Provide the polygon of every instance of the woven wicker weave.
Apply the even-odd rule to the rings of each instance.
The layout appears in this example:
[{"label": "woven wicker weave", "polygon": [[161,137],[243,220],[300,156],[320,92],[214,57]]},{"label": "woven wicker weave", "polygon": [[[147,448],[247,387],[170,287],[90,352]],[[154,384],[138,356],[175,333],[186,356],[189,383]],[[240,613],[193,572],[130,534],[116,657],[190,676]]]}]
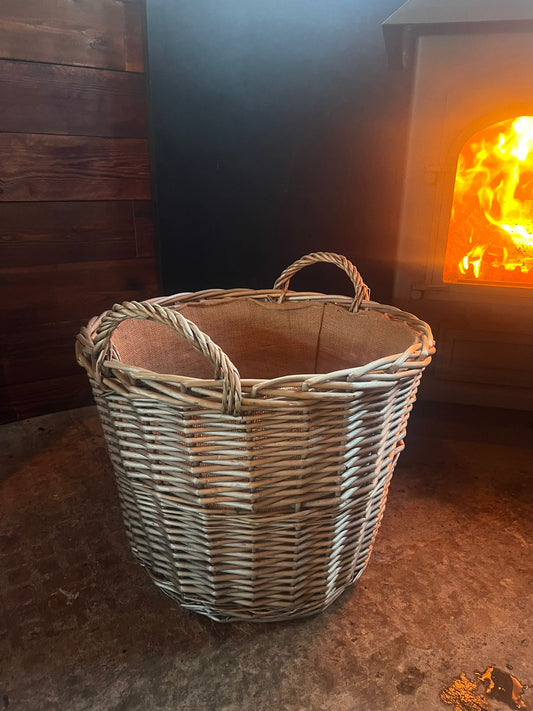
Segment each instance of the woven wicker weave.
[{"label": "woven wicker weave", "polygon": [[[389,482],[403,442],[407,421],[422,373],[435,349],[430,327],[412,315],[368,300],[369,292],[354,266],[342,256],[317,252],[301,259],[286,269],[271,290],[211,290],[118,305],[92,321],[78,334],[76,356],[89,375],[118,484],[125,524],[134,555],[160,588],[189,609],[218,620],[278,620],[318,613],[360,577],[369,557],[385,504]],[[333,262],[347,273],[355,288],[355,298],[288,291],[290,277],[302,267],[320,261]]]}]

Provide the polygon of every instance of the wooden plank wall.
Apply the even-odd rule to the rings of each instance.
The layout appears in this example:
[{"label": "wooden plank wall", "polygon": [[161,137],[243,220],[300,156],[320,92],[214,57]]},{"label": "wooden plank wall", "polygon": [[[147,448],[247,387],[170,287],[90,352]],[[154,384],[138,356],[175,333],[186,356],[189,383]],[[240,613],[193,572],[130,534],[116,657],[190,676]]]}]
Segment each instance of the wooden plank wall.
[{"label": "wooden plank wall", "polygon": [[145,89],[142,58],[142,0],[3,0],[0,4],[0,353],[0,421],[4,422],[91,403],[86,376],[74,360],[74,337],[82,324],[117,301],[155,296],[157,290],[151,213]]}]

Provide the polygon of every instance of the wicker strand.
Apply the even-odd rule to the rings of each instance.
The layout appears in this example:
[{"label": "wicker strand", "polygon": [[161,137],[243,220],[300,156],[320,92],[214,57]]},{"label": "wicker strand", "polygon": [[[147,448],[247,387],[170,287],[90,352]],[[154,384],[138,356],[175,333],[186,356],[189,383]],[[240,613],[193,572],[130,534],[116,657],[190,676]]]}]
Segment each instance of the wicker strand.
[{"label": "wicker strand", "polygon": [[240,376],[236,368],[226,354],[205,334],[193,323],[177,311],[172,311],[156,303],[130,301],[117,304],[104,314],[93,336],[94,347],[92,357],[94,372],[94,377],[97,382],[102,382],[102,377],[108,374],[106,370],[111,336],[120,323],[128,319],[143,319],[160,323],[172,328],[178,333],[191,345],[211,362],[214,367],[214,380],[222,380],[223,386],[222,412],[236,416],[240,415],[242,398]]},{"label": "wicker strand", "polygon": [[353,284],[355,293],[352,303],[349,309],[351,311],[357,312],[363,300],[368,301],[370,298],[370,291],[355,266],[345,257],[336,253],[326,252],[316,252],[307,255],[297,260],[287,267],[276,281],[274,285],[274,289],[280,289],[283,293],[279,296],[278,303],[283,302],[286,296],[291,278],[304,267],[320,262],[331,263],[337,266],[347,274]]}]

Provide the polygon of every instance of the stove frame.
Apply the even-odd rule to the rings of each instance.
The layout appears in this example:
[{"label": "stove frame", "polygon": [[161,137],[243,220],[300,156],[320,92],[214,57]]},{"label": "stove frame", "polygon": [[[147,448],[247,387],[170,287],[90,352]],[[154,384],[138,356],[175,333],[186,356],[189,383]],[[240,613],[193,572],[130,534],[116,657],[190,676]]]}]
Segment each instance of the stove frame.
[{"label": "stove frame", "polygon": [[[478,1],[450,0],[440,4],[426,0],[411,0],[386,21],[383,28],[391,64],[413,71],[412,97],[394,288],[394,303],[428,321],[434,330],[437,341],[437,353],[431,369],[426,374],[421,394],[432,399],[480,405],[533,409],[533,287],[469,283],[453,284],[442,282],[442,275],[458,155],[467,139],[485,126],[515,116],[533,114],[533,8],[519,1],[503,8],[489,0]],[[498,14],[509,8],[506,17]]]}]

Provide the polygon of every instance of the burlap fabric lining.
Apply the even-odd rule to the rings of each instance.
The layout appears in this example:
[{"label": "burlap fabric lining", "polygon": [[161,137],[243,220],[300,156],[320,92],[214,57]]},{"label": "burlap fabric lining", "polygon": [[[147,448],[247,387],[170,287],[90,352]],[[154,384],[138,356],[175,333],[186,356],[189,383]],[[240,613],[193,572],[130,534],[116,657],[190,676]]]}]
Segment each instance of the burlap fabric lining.
[{"label": "burlap fabric lining", "polygon": [[[188,304],[178,310],[212,338],[230,358],[244,379],[267,379],[296,374],[320,374],[363,365],[383,357],[403,352],[415,341],[415,334],[411,328],[399,322],[390,320],[383,314],[368,311],[350,312],[345,308],[329,303],[289,303],[277,304],[260,302],[250,299],[225,299],[220,301]],[[169,326],[144,320],[132,319],[122,322],[113,334],[112,343],[117,355],[123,363],[159,373],[201,378],[213,378],[213,366]]]}]

